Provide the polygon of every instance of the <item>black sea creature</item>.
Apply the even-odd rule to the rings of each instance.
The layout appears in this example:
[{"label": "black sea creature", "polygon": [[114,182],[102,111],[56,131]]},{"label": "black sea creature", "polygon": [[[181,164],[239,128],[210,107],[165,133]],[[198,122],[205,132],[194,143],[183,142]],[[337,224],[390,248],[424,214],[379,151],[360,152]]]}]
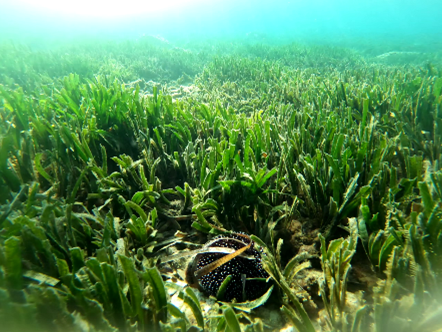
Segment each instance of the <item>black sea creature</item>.
[{"label": "black sea creature", "polygon": [[186,272],[187,282],[192,285],[197,286],[210,295],[218,297],[218,300],[229,301],[236,299],[237,302],[256,299],[263,295],[268,289],[269,285],[267,282],[268,274],[264,269],[261,263],[261,252],[254,248],[254,244],[250,237],[243,233],[230,233],[232,234],[221,235],[208,242],[204,246],[189,264]]}]

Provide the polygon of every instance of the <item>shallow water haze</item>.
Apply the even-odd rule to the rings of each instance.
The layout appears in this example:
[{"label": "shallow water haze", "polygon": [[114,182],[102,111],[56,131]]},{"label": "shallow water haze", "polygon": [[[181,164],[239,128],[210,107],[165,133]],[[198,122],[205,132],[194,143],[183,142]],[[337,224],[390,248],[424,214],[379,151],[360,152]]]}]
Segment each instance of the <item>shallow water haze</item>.
[{"label": "shallow water haze", "polygon": [[277,43],[289,41],[321,42],[351,45],[355,47],[362,41],[374,45],[387,41],[403,46],[405,50],[432,51],[441,49],[442,21],[442,2],[437,0],[418,1],[414,0],[401,1],[397,0],[352,1],[348,0],[332,1],[319,0],[305,1],[294,0],[288,1],[217,0],[209,1],[196,0],[178,1],[173,0],[155,1],[102,1],[94,0],[66,1],[44,0],[38,1],[27,0],[1,1],[0,8],[0,38],[26,42],[35,47],[41,47],[51,41],[95,37],[105,39],[136,39],[146,35],[158,35],[178,43],[196,39],[203,39],[244,38],[252,42]]}]

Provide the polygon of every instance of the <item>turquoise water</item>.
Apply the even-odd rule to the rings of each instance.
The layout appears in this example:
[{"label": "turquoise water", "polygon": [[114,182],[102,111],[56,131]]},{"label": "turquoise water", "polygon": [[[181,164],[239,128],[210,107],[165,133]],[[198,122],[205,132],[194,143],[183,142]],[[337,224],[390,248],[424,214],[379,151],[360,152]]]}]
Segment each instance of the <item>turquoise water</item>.
[{"label": "turquoise water", "polygon": [[0,38],[26,42],[37,48],[61,40],[68,42],[80,38],[136,39],[146,35],[159,35],[176,43],[184,43],[190,40],[242,39],[253,42],[266,43],[280,43],[295,41],[336,44],[367,49],[388,43],[391,49],[398,51],[411,51],[432,52],[442,50],[442,1],[436,0],[417,1],[413,0],[335,1],[316,0],[310,1],[262,1],[242,0],[208,1],[192,0],[178,2],[126,1],[121,4],[111,1],[100,3],[95,1],[66,3],[65,7],[46,1],[17,0],[0,3]]}]

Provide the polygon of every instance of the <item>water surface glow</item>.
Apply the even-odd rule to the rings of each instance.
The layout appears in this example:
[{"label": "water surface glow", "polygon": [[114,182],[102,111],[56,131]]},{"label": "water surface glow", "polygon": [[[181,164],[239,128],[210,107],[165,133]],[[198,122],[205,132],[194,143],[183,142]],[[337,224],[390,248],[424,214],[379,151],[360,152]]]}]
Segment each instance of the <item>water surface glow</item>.
[{"label": "water surface glow", "polygon": [[159,12],[167,10],[184,8],[190,4],[201,2],[200,0],[163,0],[159,1],[145,0],[127,0],[123,1],[119,0],[75,0],[77,1],[41,0],[37,1],[31,0],[19,0],[24,6],[31,7],[44,11],[49,11],[55,14],[70,16],[73,15],[77,16],[112,17],[132,16],[147,13]]}]

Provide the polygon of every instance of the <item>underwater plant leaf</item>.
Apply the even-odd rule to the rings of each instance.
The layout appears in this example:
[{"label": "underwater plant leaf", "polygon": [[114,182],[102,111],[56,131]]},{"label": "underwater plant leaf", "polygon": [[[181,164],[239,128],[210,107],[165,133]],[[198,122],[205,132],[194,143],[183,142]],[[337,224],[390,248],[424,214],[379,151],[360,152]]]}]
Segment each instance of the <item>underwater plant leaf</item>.
[{"label": "underwater plant leaf", "polygon": [[196,207],[194,207],[193,210],[197,216],[200,229],[198,229],[205,232],[209,232],[212,228],[212,227],[203,215],[200,209]]},{"label": "underwater plant leaf", "polygon": [[57,257],[57,262],[58,272],[60,276],[60,277],[64,277],[69,275],[70,273],[69,267],[66,261],[62,259],[58,259]]},{"label": "underwater plant leaf", "polygon": [[422,199],[426,214],[428,215],[429,217],[434,207],[434,204],[428,188],[428,185],[424,182],[419,182],[418,185],[420,192],[421,196],[422,194]]},{"label": "underwater plant leaf", "polygon": [[435,83],[433,87],[433,93],[436,99],[442,94],[442,78],[440,77],[438,78],[437,78]]},{"label": "underwater plant leaf", "polygon": [[136,203],[132,201],[127,201],[126,203],[125,201],[125,206],[136,211],[140,216],[143,221],[146,222],[147,222],[148,218],[147,215],[140,206]]},{"label": "underwater plant leaf", "polygon": [[25,196],[29,189],[28,185],[25,185],[21,187],[19,192],[15,195],[13,200],[12,201],[7,207],[5,211],[0,215],[0,226],[2,226],[2,224],[14,210],[18,208],[19,205],[21,205],[21,201],[24,196]]},{"label": "underwater plant leaf", "polygon": [[342,212],[344,208],[355,193],[358,185],[357,184],[358,179],[359,177],[359,173],[356,173],[356,174],[350,181],[347,187],[347,189],[345,193],[344,194],[344,199],[342,204],[340,208],[339,207],[339,212]]},{"label": "underwater plant leaf", "polygon": [[156,309],[160,314],[160,319],[164,322],[167,318],[167,297],[165,288],[164,283],[161,276],[159,272],[156,268],[148,269],[146,273],[144,273],[144,278],[148,281],[152,288],[155,301]]},{"label": "underwater plant leaf", "polygon": [[369,257],[374,264],[378,265],[379,260],[380,256],[380,251],[384,243],[383,241],[384,237],[384,232],[385,231],[381,230],[380,231],[376,233],[372,233],[370,237],[368,246],[369,250]]},{"label": "underwater plant leaf", "polygon": [[185,293],[192,298],[195,303],[199,308],[201,311],[201,306],[199,301],[195,293],[192,288],[187,287],[185,290]]},{"label": "underwater plant leaf", "polygon": [[356,332],[361,330],[360,328],[362,320],[364,314],[366,314],[367,308],[368,310],[367,306],[362,306],[362,307],[358,309],[355,315],[355,316],[352,327],[351,332]]},{"label": "underwater plant leaf", "polygon": [[52,184],[54,183],[54,179],[45,171],[41,164],[41,159],[43,155],[43,153],[37,153],[35,157],[35,165],[37,169],[37,170],[40,174],[42,176]]},{"label": "underwater plant leaf", "polygon": [[74,187],[73,187],[72,191],[68,200],[70,203],[74,203],[76,199],[76,195],[78,191],[85,176],[89,169],[86,167],[81,173],[79,177],[75,183]]},{"label": "underwater plant leaf", "polygon": [[36,281],[41,284],[46,284],[50,286],[54,286],[58,284],[60,280],[44,274],[30,270],[28,270],[22,275],[25,277],[32,280]]},{"label": "underwater plant leaf", "polygon": [[138,278],[135,271],[135,267],[133,261],[129,258],[122,255],[117,255],[120,261],[125,275],[128,281],[131,298],[131,302],[133,311],[137,313],[138,317],[138,321],[142,329],[144,325],[144,315],[142,305],[143,295],[142,297],[142,292]]},{"label": "underwater plant leaf", "polygon": [[102,263],[101,266],[103,270],[104,277],[108,296],[109,300],[112,305],[113,317],[115,324],[118,329],[125,329],[126,325],[125,319],[124,315],[123,302],[121,298],[121,294],[117,279],[116,272],[113,266],[106,263]]},{"label": "underwater plant leaf", "polygon": [[364,99],[363,102],[363,109],[362,120],[359,129],[359,139],[362,141],[365,131],[366,126],[366,122],[368,113],[370,99]]},{"label": "underwater plant leaf", "polygon": [[150,213],[150,218],[152,223],[152,227],[155,228],[156,228],[156,225],[158,217],[158,213],[156,208],[154,208]]},{"label": "underwater plant leaf", "polygon": [[237,317],[233,309],[229,306],[228,305],[224,311],[224,316],[226,320],[227,326],[229,327],[230,331],[237,332],[241,332],[241,328]]},{"label": "underwater plant leaf", "polygon": [[393,250],[394,246],[399,244],[396,240],[396,238],[392,235],[390,235],[381,247],[379,255],[379,260],[378,265],[381,270],[384,268],[390,255]]},{"label": "underwater plant leaf", "polygon": [[220,286],[217,292],[216,298],[220,301],[222,301],[224,297],[225,292],[232,278],[232,275],[228,275],[223,281]]},{"label": "underwater plant leaf", "polygon": [[[198,300],[193,292],[189,292],[185,291],[187,292],[181,292],[180,295],[184,302],[191,310],[196,320],[199,327],[203,329],[204,327],[204,320],[199,301]],[[188,289],[190,288],[186,288],[186,290]]]},{"label": "underwater plant leaf", "polygon": [[338,166],[332,156],[326,153],[324,154],[332,169],[334,174],[337,179],[340,186],[341,186],[342,182],[343,182],[341,173]]},{"label": "underwater plant leaf", "polygon": [[186,331],[188,321],[187,318],[183,312],[178,308],[172,304],[170,303],[168,303],[168,311],[173,317],[180,318],[180,319],[177,323],[177,324],[181,329],[182,331]]},{"label": "underwater plant leaf", "polygon": [[22,288],[22,263],[21,258],[20,239],[14,236],[7,238],[4,244],[5,265],[4,265],[6,281],[7,281],[10,288],[18,290]]},{"label": "underwater plant leaf", "polygon": [[252,301],[243,302],[235,303],[231,304],[234,308],[245,312],[249,313],[254,309],[260,306],[265,304],[271,295],[274,287],[274,285],[272,285],[267,291],[266,293],[257,299]]},{"label": "underwater plant leaf", "polygon": [[102,145],[100,145],[101,149],[102,163],[102,169],[104,174],[107,175],[108,170],[107,157],[107,153],[106,148]]},{"label": "underwater plant leaf", "polygon": [[245,173],[245,168],[241,160],[240,161],[240,156],[237,154],[236,154],[234,159],[238,168],[242,174]]},{"label": "underwater plant leaf", "polygon": [[308,254],[304,253],[303,254],[299,254],[293,257],[286,265],[283,272],[284,277],[287,278],[291,275],[295,266],[299,264],[299,262],[303,260],[308,258]]},{"label": "underwater plant leaf", "polygon": [[267,173],[267,174],[258,180],[258,188],[261,188],[267,181],[269,179],[278,171],[276,168],[274,168],[268,172]]},{"label": "underwater plant leaf", "polygon": [[170,303],[168,303],[168,309],[171,315],[178,318],[184,318],[182,319],[186,320],[186,317],[184,313],[178,308],[174,305]]},{"label": "underwater plant leaf", "polygon": [[284,305],[281,307],[281,311],[287,316],[298,331],[302,332],[306,332],[308,331],[304,325],[298,317],[293,309],[285,305]]},{"label": "underwater plant leaf", "polygon": [[227,324],[226,320],[224,315],[218,320],[218,324],[216,325],[216,329],[215,331],[219,332],[224,331],[226,330]]},{"label": "underwater plant leaf", "polygon": [[102,268],[98,259],[94,258],[91,258],[86,261],[86,266],[93,272],[96,277],[103,282],[104,282],[104,277]]},{"label": "underwater plant leaf", "polygon": [[77,273],[85,264],[83,254],[80,248],[79,247],[75,247],[69,249],[72,261],[72,269],[73,273]]},{"label": "underwater plant leaf", "polygon": [[296,309],[302,321],[305,331],[311,332],[315,331],[313,324],[304,308],[292,291],[286,281],[276,263],[276,260],[262,240],[252,234],[250,237],[252,240],[254,242],[263,248],[265,254],[262,258],[262,262],[264,267],[271,277],[284,292],[292,304]]}]

